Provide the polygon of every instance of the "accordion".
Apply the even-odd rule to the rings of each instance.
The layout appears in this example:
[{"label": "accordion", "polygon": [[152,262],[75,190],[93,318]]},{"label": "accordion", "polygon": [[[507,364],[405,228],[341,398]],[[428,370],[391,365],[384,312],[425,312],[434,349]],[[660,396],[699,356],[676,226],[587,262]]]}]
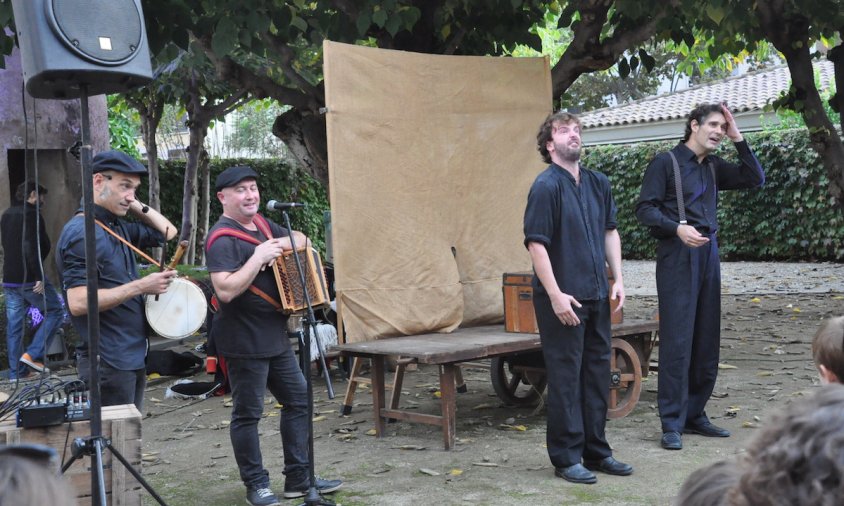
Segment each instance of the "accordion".
[{"label": "accordion", "polygon": [[[299,272],[296,265],[296,260],[292,250],[284,252],[277,258],[273,268],[283,312],[288,314],[307,310],[307,305]],[[319,253],[314,248],[302,247],[297,250],[304,274],[307,292],[311,300],[311,304],[314,308],[330,304],[330,300],[326,278]]]}]

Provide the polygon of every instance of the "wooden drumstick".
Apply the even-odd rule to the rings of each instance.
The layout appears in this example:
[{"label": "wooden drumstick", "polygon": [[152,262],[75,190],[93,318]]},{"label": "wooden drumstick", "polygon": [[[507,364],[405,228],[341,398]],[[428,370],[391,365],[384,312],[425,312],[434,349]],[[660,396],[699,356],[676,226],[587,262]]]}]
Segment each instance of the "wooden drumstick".
[{"label": "wooden drumstick", "polygon": [[189,241],[185,240],[179,241],[179,243],[171,261],[167,266],[167,269],[175,269],[177,265],[186,251],[189,245]]}]

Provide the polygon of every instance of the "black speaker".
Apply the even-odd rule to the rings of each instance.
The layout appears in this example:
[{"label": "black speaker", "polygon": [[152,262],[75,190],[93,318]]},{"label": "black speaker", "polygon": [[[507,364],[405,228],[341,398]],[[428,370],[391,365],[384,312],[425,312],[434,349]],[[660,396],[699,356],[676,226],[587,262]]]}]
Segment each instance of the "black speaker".
[{"label": "black speaker", "polygon": [[35,98],[67,99],[80,97],[82,93],[81,85],[87,85],[87,95],[122,92],[147,83],[153,79],[140,0],[13,0],[13,10],[27,92]]}]

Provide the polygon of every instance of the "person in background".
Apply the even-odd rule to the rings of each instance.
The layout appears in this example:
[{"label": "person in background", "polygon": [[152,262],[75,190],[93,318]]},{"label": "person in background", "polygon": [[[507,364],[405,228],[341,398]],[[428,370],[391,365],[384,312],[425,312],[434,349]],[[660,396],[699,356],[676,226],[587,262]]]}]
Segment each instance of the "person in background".
[{"label": "person in background", "polygon": [[[51,243],[40,209],[48,192],[46,188],[33,182],[23,182],[17,188],[15,196],[20,203],[7,209],[0,219],[0,233],[3,249],[3,283],[7,319],[6,334],[10,379],[26,376],[29,372],[28,368],[41,372],[49,371],[45,364],[47,351],[61,326],[64,316],[63,304],[56,290],[44,273],[43,262],[51,250]],[[28,347],[23,350],[27,310],[30,306],[38,309],[43,318]]]}]

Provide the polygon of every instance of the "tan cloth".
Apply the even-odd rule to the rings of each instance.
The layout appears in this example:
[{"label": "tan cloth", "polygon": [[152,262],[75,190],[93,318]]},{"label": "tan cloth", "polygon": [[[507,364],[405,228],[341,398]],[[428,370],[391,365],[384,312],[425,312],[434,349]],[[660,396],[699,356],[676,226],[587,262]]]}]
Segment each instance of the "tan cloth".
[{"label": "tan cloth", "polygon": [[448,332],[457,327],[499,322],[503,320],[502,273],[530,270],[530,259],[523,245],[522,221],[528,189],[537,174],[545,167],[535,147],[535,134],[552,107],[550,69],[546,58],[513,58],[428,55],[325,42],[324,57],[333,249],[338,307],[349,342],[431,332]]}]

